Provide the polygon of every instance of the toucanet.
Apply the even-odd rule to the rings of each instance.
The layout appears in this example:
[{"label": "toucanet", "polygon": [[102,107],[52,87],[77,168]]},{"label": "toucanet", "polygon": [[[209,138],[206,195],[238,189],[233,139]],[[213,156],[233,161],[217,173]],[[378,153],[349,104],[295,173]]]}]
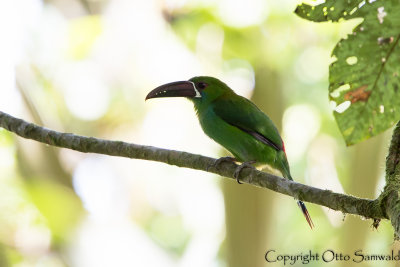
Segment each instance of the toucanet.
[{"label": "toucanet", "polygon": [[[280,171],[285,178],[292,180],[283,142],[277,129],[269,117],[264,113],[253,103],[247,99],[238,95],[224,83],[216,78],[204,76],[199,76],[186,81],[181,81],[169,83],[158,87],[153,90],[147,95],[146,99],[165,97],[185,97],[189,99],[193,102],[200,124],[205,134],[224,147],[231,152],[237,161],[244,162],[238,168],[234,175],[239,183],[239,174],[241,169],[249,164],[264,165],[266,164]],[[311,228],[314,226],[310,216],[304,203],[300,199],[297,203]],[[228,159],[226,158],[220,158],[216,163]]]}]

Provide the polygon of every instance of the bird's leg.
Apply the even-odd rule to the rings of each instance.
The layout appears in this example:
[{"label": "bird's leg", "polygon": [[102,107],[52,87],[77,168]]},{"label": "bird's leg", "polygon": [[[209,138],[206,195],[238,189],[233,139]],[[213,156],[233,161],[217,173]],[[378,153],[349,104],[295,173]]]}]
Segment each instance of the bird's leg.
[{"label": "bird's leg", "polygon": [[215,161],[215,162],[208,166],[206,170],[208,171],[210,168],[214,168],[218,166],[220,163],[225,162],[234,162],[238,161],[236,159],[232,157],[226,156],[227,157],[222,157],[216,160]]},{"label": "bird's leg", "polygon": [[257,162],[254,160],[250,161],[244,162],[239,166],[237,167],[233,175],[236,180],[239,184],[242,184],[239,180],[240,173],[244,168],[249,167],[253,167],[255,166],[251,165]]}]

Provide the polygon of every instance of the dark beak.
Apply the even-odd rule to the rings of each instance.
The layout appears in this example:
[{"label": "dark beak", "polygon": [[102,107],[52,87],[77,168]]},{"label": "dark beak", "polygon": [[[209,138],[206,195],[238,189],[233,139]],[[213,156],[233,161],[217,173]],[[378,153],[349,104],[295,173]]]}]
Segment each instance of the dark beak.
[{"label": "dark beak", "polygon": [[147,95],[145,100],[153,98],[166,97],[200,97],[200,95],[196,89],[193,83],[189,81],[177,81],[179,82],[174,82],[166,84],[163,85],[158,87],[153,90]]}]

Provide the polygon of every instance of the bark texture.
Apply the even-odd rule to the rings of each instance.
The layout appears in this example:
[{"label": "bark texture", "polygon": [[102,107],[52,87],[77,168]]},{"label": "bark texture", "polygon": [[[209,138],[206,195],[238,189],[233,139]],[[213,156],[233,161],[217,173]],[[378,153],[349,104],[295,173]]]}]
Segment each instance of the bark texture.
[{"label": "bark texture", "polygon": [[[261,172],[253,168],[244,168],[240,175],[241,182],[272,190],[298,199],[327,207],[331,209],[372,219],[376,222],[380,219],[390,219],[395,232],[395,238],[399,240],[400,232],[400,200],[399,196],[400,184],[400,121],[394,130],[388,155],[386,159],[386,185],[381,195],[375,200],[367,199],[338,193],[301,184],[267,173]],[[210,172],[229,178],[234,179],[233,174],[238,165],[231,162],[224,162],[214,167],[210,167],[216,159],[190,153],[128,143],[120,141],[114,141],[76,135],[71,133],[63,133],[51,130],[22,120],[0,111],[0,127],[1,127],[22,137],[53,146],[70,149],[85,153],[95,153],[137,159],[156,161],[176,166]]]}]

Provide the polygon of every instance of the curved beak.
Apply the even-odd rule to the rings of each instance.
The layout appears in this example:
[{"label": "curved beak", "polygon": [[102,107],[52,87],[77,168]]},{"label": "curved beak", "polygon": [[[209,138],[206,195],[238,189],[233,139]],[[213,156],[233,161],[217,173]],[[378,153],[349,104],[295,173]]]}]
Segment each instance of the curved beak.
[{"label": "curved beak", "polygon": [[201,97],[200,93],[198,91],[193,83],[189,81],[177,81],[179,82],[174,82],[162,85],[158,87],[153,90],[146,96],[145,100],[153,98],[166,97]]}]

